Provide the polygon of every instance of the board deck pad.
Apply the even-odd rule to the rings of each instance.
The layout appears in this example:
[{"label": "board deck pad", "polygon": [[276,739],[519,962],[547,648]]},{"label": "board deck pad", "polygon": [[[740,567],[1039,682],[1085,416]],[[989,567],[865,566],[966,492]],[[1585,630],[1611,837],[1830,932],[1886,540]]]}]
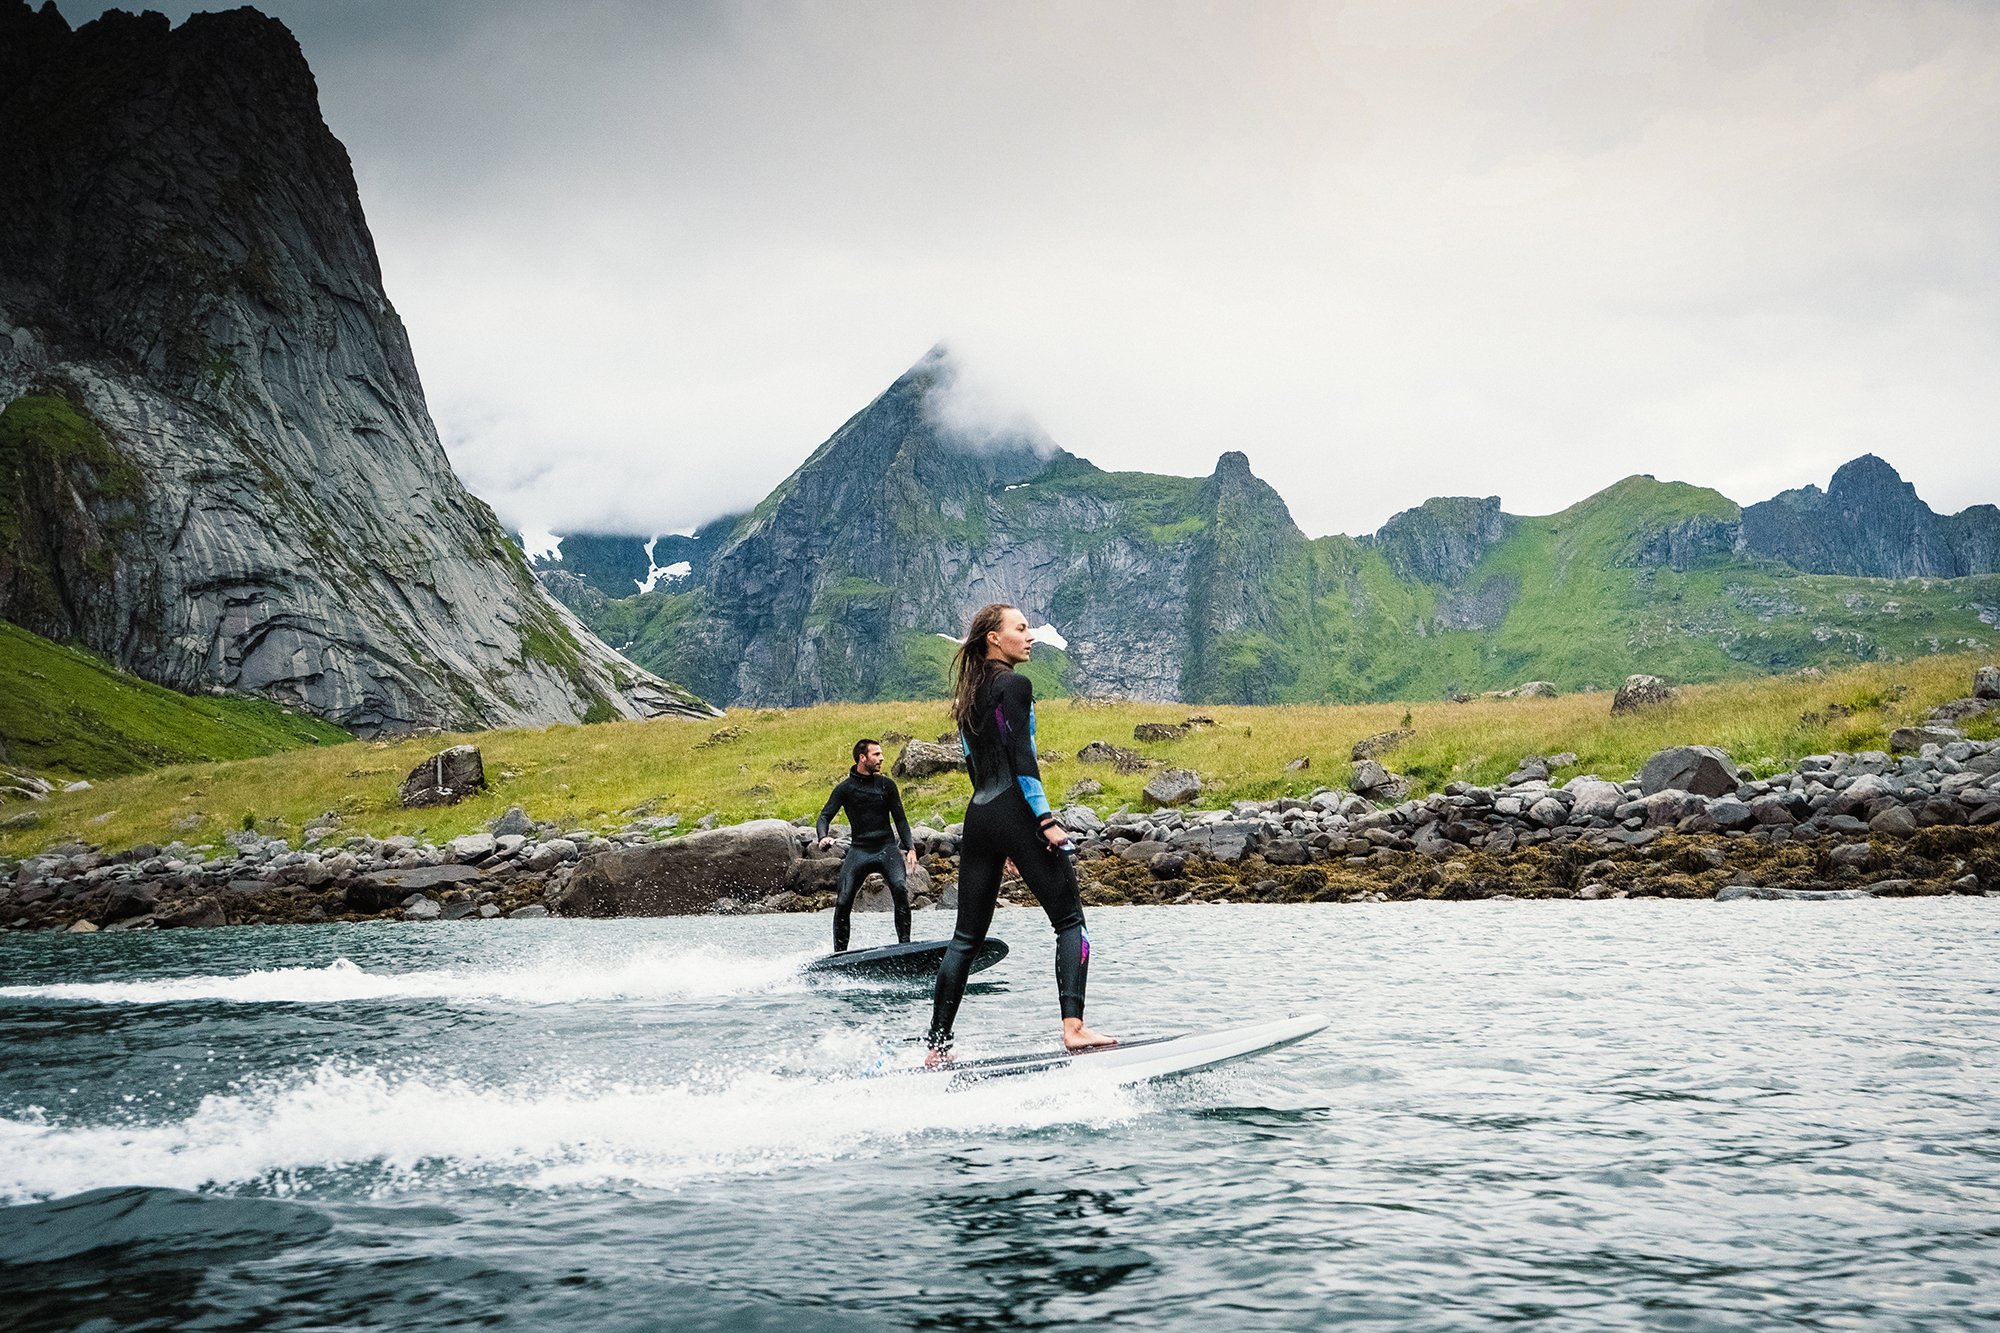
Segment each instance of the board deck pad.
[{"label": "board deck pad", "polygon": [[[824,956],[805,965],[805,973],[819,977],[838,976],[871,979],[927,981],[934,979],[950,940],[934,940],[898,944],[863,950],[849,950]],[[989,937],[972,960],[971,971],[978,972],[996,965],[1008,955],[1009,949],[1003,941]]]},{"label": "board deck pad", "polygon": [[1292,1045],[1326,1028],[1329,1020],[1321,1014],[1306,1014],[1275,1020],[1165,1036],[1137,1039],[1075,1052],[1045,1050],[954,1062],[936,1069],[906,1071],[933,1077],[948,1077],[952,1088],[968,1087],[993,1078],[1056,1073],[1102,1078],[1119,1083],[1137,1082],[1211,1068]]}]

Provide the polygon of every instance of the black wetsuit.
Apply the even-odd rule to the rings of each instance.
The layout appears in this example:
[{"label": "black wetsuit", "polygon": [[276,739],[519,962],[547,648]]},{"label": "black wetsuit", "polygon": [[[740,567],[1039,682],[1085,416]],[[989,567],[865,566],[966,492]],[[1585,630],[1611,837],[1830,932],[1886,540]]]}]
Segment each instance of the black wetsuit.
[{"label": "black wetsuit", "polygon": [[1010,858],[1057,932],[1056,973],[1062,1017],[1082,1018],[1089,951],[1076,875],[1069,858],[1049,843],[1042,830],[1055,822],[1041,784],[1036,753],[1032,688],[1026,676],[992,665],[976,691],[975,725],[960,730],[974,790],[961,837],[956,931],[938,973],[928,1042],[935,1050],[950,1046],[954,1020],[972,962],[990,927],[1005,862]]},{"label": "black wetsuit", "polygon": [[911,923],[903,852],[913,848],[913,840],[895,782],[882,773],[867,777],[852,769],[849,776],[833,790],[817,821],[817,837],[826,838],[834,814],[845,806],[853,839],[841,865],[834,919],[834,950],[839,953],[848,949],[851,909],[859,887],[870,873],[880,873],[893,898],[895,926],[899,943],[910,943]]}]

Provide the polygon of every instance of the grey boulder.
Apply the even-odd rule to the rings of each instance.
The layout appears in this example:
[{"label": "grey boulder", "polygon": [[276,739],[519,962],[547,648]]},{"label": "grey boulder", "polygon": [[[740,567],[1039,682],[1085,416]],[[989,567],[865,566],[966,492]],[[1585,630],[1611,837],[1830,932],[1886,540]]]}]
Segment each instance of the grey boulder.
[{"label": "grey boulder", "polygon": [[915,779],[955,770],[965,770],[966,761],[962,751],[954,747],[912,739],[906,743],[894,762],[891,772],[895,778]]},{"label": "grey boulder", "polygon": [[1150,804],[1156,806],[1182,805],[1194,799],[1203,789],[1199,775],[1190,770],[1174,768],[1162,771],[1147,782],[1142,792],[1143,798]]},{"label": "grey boulder", "polygon": [[455,803],[486,785],[482,756],[477,747],[466,744],[448,748],[429,757],[412,770],[401,786],[399,798],[404,808],[416,808]]},{"label": "grey boulder", "polygon": [[1726,752],[1710,745],[1675,746],[1658,752],[1647,760],[1638,777],[1642,793],[1649,796],[1662,791],[1684,791],[1710,797],[1733,795],[1739,783],[1737,769]]},{"label": "grey boulder", "polygon": [[784,820],[766,819],[700,832],[663,843],[605,849],[586,856],[563,888],[549,902],[556,915],[593,917],[666,916],[709,912],[723,899],[759,900],[787,888],[789,875],[802,858],[793,826]]}]

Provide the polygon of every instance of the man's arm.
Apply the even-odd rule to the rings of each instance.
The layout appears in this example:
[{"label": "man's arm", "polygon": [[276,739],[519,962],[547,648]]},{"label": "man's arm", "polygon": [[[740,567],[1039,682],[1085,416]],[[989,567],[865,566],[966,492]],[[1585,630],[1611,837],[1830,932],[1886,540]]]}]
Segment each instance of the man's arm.
[{"label": "man's arm", "polygon": [[913,836],[900,797],[899,789],[894,781],[886,779],[888,787],[888,808],[896,830],[900,847],[906,852],[914,851]]},{"label": "man's arm", "polygon": [[833,790],[818,817],[815,827],[817,840],[825,841],[830,835],[829,831],[832,818],[845,802],[848,794],[847,780],[843,779]]}]

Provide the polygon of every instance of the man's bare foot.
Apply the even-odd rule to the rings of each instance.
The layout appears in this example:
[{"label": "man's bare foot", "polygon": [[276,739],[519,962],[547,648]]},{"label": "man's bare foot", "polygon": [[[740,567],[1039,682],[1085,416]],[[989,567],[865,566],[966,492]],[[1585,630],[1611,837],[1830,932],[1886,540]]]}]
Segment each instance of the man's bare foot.
[{"label": "man's bare foot", "polygon": [[1081,1019],[1064,1019],[1062,1039],[1067,1052],[1117,1044],[1117,1039],[1097,1032],[1084,1026]]}]

